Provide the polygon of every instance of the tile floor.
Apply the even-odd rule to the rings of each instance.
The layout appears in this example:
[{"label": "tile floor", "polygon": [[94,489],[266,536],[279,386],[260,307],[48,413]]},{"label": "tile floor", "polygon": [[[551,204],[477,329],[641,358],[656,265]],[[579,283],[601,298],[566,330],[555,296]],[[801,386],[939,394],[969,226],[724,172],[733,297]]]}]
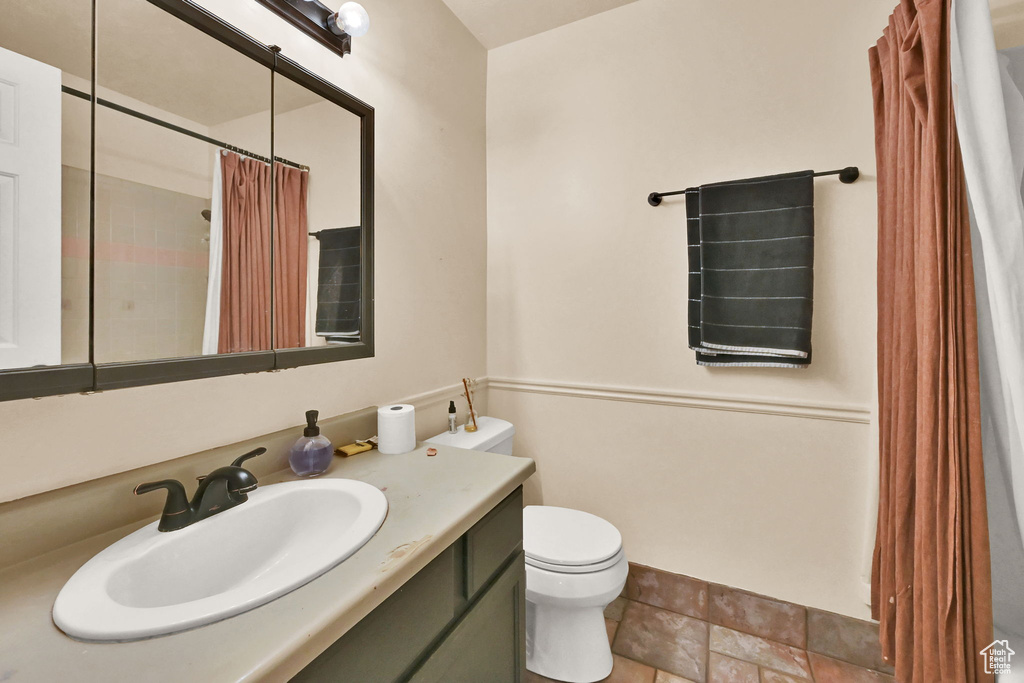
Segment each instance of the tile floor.
[{"label": "tile floor", "polygon": [[[880,657],[877,624],[789,603],[631,563],[626,588],[605,612],[609,640],[612,644],[614,668],[606,683],[894,683],[892,671]],[[551,679],[527,672],[525,683],[549,683]]]}]

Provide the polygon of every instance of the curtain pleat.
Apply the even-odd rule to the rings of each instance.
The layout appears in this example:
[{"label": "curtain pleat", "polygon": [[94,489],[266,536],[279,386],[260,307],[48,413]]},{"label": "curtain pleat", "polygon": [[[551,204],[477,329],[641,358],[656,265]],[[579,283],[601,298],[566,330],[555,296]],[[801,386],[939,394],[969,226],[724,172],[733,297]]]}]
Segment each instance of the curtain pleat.
[{"label": "curtain pleat", "polygon": [[275,348],[300,348],[305,346],[306,326],[306,294],[307,280],[308,232],[307,205],[309,172],[277,162],[275,168],[275,219],[274,258]]},{"label": "curtain pleat", "polygon": [[903,0],[893,13],[881,39],[869,52],[874,102],[878,180],[878,347],[880,490],[872,586],[872,613],[880,621],[883,656],[896,668],[896,679],[902,683],[990,681],[978,652],[992,640],[991,593],[987,522],[981,446],[976,320],[965,183],[952,112],[949,69],[949,0]]}]

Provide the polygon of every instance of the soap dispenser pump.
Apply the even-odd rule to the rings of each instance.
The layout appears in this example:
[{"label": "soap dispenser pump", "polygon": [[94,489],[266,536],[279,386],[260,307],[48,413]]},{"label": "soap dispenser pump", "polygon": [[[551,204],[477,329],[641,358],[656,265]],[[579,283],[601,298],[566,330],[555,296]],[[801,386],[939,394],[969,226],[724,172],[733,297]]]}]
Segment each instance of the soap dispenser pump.
[{"label": "soap dispenser pump", "polygon": [[303,436],[291,447],[289,454],[289,464],[294,473],[299,476],[316,476],[326,471],[333,457],[333,448],[331,442],[325,437],[321,435],[319,426],[317,425],[318,411],[309,409],[306,413],[307,425],[303,432]]}]

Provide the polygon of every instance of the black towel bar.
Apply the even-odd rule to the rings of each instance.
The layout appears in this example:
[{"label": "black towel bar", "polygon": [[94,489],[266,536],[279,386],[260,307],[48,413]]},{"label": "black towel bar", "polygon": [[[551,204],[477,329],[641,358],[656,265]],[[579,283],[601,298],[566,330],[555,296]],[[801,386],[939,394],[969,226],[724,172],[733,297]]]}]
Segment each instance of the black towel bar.
[{"label": "black towel bar", "polygon": [[[307,236],[313,237],[319,240],[322,231],[318,231],[314,232],[309,232]],[[349,228],[329,228],[325,230],[329,230],[347,229]],[[358,226],[348,226],[351,227],[360,227]]]},{"label": "black towel bar", "polygon": [[[845,184],[850,184],[856,181],[859,177],[859,169],[854,166],[836,170],[813,173],[813,177],[817,177],[831,175],[838,175],[841,182]],[[666,192],[653,192],[649,194],[647,200],[650,205],[655,207],[660,205],[663,197],[682,194],[695,190],[691,189]]]}]

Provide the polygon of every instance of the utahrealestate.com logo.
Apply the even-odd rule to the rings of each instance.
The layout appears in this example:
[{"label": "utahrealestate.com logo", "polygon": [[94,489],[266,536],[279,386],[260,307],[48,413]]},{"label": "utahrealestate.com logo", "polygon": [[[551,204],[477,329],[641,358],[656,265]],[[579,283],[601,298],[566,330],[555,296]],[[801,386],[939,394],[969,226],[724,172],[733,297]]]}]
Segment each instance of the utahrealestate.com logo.
[{"label": "utahrealestate.com logo", "polygon": [[979,653],[984,659],[984,669],[986,674],[1009,674],[1011,667],[1010,661],[1015,652],[1010,648],[1007,640],[997,640],[992,643],[983,649]]}]

